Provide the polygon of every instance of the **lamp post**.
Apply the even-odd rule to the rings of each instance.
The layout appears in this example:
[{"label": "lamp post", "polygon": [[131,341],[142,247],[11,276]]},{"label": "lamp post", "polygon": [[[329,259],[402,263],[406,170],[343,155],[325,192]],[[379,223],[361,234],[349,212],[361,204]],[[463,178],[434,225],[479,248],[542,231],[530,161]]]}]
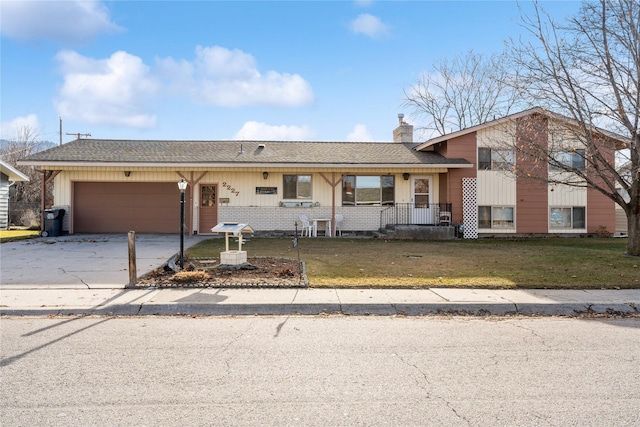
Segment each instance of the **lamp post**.
[{"label": "lamp post", "polygon": [[178,183],[178,187],[180,191],[181,195],[180,200],[180,268],[183,269],[184,267],[184,241],[185,205],[185,191],[188,185],[187,181],[182,177]]}]

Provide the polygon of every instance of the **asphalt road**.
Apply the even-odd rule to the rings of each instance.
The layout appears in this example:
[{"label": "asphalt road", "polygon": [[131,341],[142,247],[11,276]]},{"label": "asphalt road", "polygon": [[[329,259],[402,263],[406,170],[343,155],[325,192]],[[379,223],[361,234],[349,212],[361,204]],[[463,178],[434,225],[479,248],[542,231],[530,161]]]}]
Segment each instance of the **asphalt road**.
[{"label": "asphalt road", "polygon": [[52,425],[78,426],[101,425],[376,426],[468,426],[539,426],[594,425],[637,426],[640,422],[640,319],[617,319],[428,317],[369,317],[324,316],[252,317],[105,317],[1,318],[0,419],[1,426]]}]

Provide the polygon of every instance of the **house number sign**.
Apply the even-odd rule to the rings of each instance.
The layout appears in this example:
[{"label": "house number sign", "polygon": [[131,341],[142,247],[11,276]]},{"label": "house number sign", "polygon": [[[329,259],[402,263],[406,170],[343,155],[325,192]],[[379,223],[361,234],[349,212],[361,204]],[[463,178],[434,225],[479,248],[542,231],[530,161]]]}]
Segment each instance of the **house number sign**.
[{"label": "house number sign", "polygon": [[222,185],[224,188],[228,189],[231,193],[237,195],[235,196],[239,196],[239,191],[232,187],[231,184],[226,183],[228,182],[223,182]]}]

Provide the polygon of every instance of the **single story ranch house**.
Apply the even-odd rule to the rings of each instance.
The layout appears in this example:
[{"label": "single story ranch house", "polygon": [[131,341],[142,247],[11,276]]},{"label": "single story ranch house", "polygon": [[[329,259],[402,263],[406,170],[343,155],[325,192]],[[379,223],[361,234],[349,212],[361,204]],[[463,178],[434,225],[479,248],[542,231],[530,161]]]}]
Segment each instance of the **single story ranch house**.
[{"label": "single story ranch house", "polygon": [[[20,164],[38,166],[43,173],[43,183],[53,180],[55,206],[66,210],[62,230],[72,233],[122,233],[132,230],[142,233],[178,233],[180,228],[180,193],[177,184],[180,179],[187,180],[185,231],[194,234],[207,234],[220,222],[248,223],[256,232],[279,230],[290,232],[300,226],[299,215],[333,220],[328,233],[335,235],[336,215],[344,217],[338,228],[346,232],[371,232],[399,225],[464,226],[464,238],[476,238],[480,235],[515,234],[577,234],[594,233],[603,228],[615,231],[615,208],[613,202],[595,190],[546,184],[509,173],[517,159],[512,149],[506,148],[505,138],[518,140],[521,127],[533,121],[543,127],[553,126],[562,116],[537,108],[419,143],[413,142],[413,127],[402,120],[393,132],[393,142],[179,141],[78,139],[20,160]],[[570,152],[566,152],[567,161],[580,162]],[[622,144],[622,137],[611,145]]]}]

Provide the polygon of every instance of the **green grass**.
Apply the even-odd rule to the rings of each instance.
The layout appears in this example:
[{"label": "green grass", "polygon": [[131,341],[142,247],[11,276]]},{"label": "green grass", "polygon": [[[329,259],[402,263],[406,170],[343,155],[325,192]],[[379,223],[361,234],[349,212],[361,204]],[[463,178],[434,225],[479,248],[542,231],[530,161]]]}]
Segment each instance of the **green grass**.
[{"label": "green grass", "polygon": [[33,238],[38,237],[40,232],[37,230],[0,230],[0,243],[4,243],[6,242]]},{"label": "green grass", "polygon": [[[546,288],[585,289],[640,288],[640,258],[625,256],[626,239],[568,238],[509,240],[408,241],[403,240],[306,238],[299,240],[300,260],[305,261],[310,287],[468,287],[491,288]],[[243,246],[250,258],[254,256],[271,256],[298,259],[298,250],[292,247],[291,239],[259,239],[252,239]],[[188,257],[217,258],[224,249],[224,239],[217,238],[201,242],[187,251]]]}]

